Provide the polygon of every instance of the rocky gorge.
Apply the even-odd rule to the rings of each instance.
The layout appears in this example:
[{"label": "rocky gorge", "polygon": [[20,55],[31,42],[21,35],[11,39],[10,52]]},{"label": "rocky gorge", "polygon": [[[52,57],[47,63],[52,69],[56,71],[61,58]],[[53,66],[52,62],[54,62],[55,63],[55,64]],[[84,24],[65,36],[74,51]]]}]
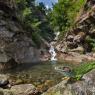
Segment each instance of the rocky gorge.
[{"label": "rocky gorge", "polygon": [[[91,70],[91,69],[83,75],[81,79],[77,81],[75,80],[71,81],[72,77],[68,77],[65,79],[63,75],[61,75],[56,71],[54,70],[57,62],[50,62],[50,60],[51,55],[49,54],[50,42],[43,39],[45,38],[40,37],[40,41],[42,42],[40,48],[37,47],[36,44],[30,35],[31,34],[25,31],[27,31],[17,17],[15,0],[0,0],[0,71],[5,70],[3,71],[7,71],[7,73],[5,72],[2,74],[0,74],[0,95],[94,95],[95,91],[95,77],[94,79],[95,73],[95,69]],[[81,13],[76,22],[73,28],[69,30],[63,40],[59,41],[60,42],[55,41],[54,45],[53,50],[55,54],[56,51],[56,53],[55,57],[64,64],[64,61],[66,61],[64,67],[65,66],[69,66],[66,62],[70,62],[70,64],[82,64],[83,62],[94,61],[95,61],[95,55],[93,45],[95,39],[94,38],[95,33],[94,29],[95,23],[95,1],[93,0],[88,0],[83,8]],[[23,66],[24,64],[24,70],[21,68],[17,68],[17,72],[16,70],[16,66],[20,67],[21,65]],[[44,64],[48,64],[46,65],[38,65],[40,62],[45,62]],[[10,68],[13,68],[10,74]],[[55,83],[53,83],[52,79],[54,80],[55,78]],[[43,72],[40,67],[44,68]],[[35,84],[35,82],[37,78],[37,82]],[[27,65],[29,65],[28,67],[27,69]],[[12,74],[12,78],[10,77]],[[54,41],[51,42],[52,44]],[[39,66],[36,67],[35,65]],[[95,66],[92,67],[95,68]],[[38,71],[38,76],[37,74]]]}]

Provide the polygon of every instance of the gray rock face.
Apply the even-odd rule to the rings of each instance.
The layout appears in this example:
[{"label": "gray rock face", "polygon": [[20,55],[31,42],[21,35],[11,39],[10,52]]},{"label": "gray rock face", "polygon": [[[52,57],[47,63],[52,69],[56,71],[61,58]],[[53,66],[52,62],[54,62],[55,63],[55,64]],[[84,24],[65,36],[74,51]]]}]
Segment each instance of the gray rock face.
[{"label": "gray rock face", "polygon": [[[11,16],[14,16],[8,13],[4,10],[1,7],[0,9],[0,64],[1,62],[0,66],[1,67],[2,67],[1,64],[5,63],[3,64],[5,64],[9,62],[9,60],[14,59],[14,62],[21,63],[31,63],[40,61],[39,56],[39,51],[40,50],[36,49],[35,45],[32,40],[32,38],[29,38],[27,34],[25,32],[22,27],[19,23],[19,22],[11,18],[14,18]],[[6,2],[2,0],[0,0],[3,2]],[[5,0],[7,1],[9,1],[7,0]],[[11,0],[9,0],[10,2]],[[15,1],[13,0],[11,1]]]},{"label": "gray rock face", "polygon": [[95,69],[89,72],[83,76],[83,81],[80,81],[73,84],[71,88],[75,94],[76,95],[94,95],[95,93]]},{"label": "gray rock face", "polygon": [[[79,17],[78,15],[78,19],[75,24],[72,28],[72,29],[67,32],[69,33],[66,33],[65,37],[64,37],[62,42],[57,44],[61,44],[62,45],[63,43],[63,47],[61,48],[64,48],[64,44],[65,42],[67,46],[67,50],[68,48],[73,49],[74,49],[78,47],[79,46],[83,47],[84,49],[83,53],[87,53],[93,51],[94,46],[93,47],[92,43],[94,44],[94,42],[93,42],[95,39],[95,21],[94,23],[95,19],[95,0],[89,0],[85,1],[85,4],[82,10],[84,11],[79,10],[82,11],[79,13],[81,13]],[[88,39],[86,38],[89,37]],[[93,41],[90,40],[92,39]]]}]

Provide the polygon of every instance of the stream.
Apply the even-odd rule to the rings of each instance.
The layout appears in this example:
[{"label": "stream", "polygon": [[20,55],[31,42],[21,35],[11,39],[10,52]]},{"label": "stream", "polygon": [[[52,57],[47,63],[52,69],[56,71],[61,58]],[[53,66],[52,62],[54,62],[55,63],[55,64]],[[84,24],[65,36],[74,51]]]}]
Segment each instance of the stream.
[{"label": "stream", "polygon": [[57,62],[53,63],[50,61],[46,62],[44,62],[35,64],[33,65],[34,64],[29,64],[25,63],[27,64],[22,64],[22,65],[15,68],[9,70],[5,72],[2,72],[2,73],[7,75],[11,78],[9,78],[13,84],[23,84],[30,83],[34,85],[39,88],[40,87],[42,91],[45,91],[50,88],[50,87],[55,85],[62,81],[62,78],[65,76],[61,74],[55,70],[55,67],[60,66],[69,66],[73,68],[75,67],[75,64],[68,63],[64,62],[60,62],[56,61]]},{"label": "stream", "polygon": [[[75,69],[76,65],[71,63],[63,62],[58,62],[56,56],[56,52],[54,46],[54,44],[56,42],[50,43],[50,48],[49,52],[51,55],[50,61],[37,63],[33,64],[25,63],[18,66],[12,69],[5,71],[7,72],[1,72],[4,74],[8,75],[10,80],[13,85],[22,84],[32,84],[36,86],[38,89],[39,87],[42,92],[45,91],[51,87],[57,84],[63,80],[61,79],[65,76],[62,73],[58,72],[55,68],[59,66],[61,67],[63,66],[67,66],[73,69],[74,67]],[[58,34],[57,32],[56,37],[54,41],[56,41],[58,38],[59,32]]]},{"label": "stream", "polygon": [[37,63],[34,64],[30,63],[26,63],[19,65],[16,67],[12,69],[5,71],[1,72],[4,74],[9,76],[9,80],[10,80],[12,85],[25,84],[31,84],[35,85],[38,89],[40,89],[41,92],[43,92],[47,90],[51,87],[57,84],[63,80],[61,79],[65,76],[64,75],[56,70],[56,67],[60,66],[58,67],[60,67],[64,66],[62,67],[67,67],[67,66],[71,68],[72,68],[72,69],[77,67],[77,65],[71,63],[63,62],[59,62],[56,57],[56,52],[54,46],[54,45],[56,42],[56,41],[58,38],[59,33],[57,33],[55,39],[51,44],[50,42],[50,47],[49,52],[51,55],[50,61]]}]

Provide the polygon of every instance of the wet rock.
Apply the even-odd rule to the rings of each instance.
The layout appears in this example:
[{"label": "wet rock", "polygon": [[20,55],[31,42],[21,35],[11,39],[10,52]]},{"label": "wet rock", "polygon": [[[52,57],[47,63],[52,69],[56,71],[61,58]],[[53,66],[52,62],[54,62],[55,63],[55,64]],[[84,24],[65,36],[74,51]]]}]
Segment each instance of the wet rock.
[{"label": "wet rock", "polygon": [[1,73],[0,78],[0,87],[2,88],[7,87],[8,83],[9,85],[8,77],[9,76],[3,75]]},{"label": "wet rock", "polygon": [[16,94],[14,95],[37,95],[38,91],[37,93],[35,86],[31,84],[20,84],[22,85],[17,85],[13,86],[10,90],[11,91],[14,93]]}]

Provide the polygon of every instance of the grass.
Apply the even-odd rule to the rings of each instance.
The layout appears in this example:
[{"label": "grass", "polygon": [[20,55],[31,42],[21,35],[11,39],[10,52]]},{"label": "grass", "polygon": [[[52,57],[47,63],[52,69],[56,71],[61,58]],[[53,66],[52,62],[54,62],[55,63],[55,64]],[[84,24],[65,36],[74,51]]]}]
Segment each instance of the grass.
[{"label": "grass", "polygon": [[84,63],[77,68],[74,69],[75,77],[76,80],[80,80],[84,74],[85,74],[93,69],[95,69],[95,62],[87,62],[89,63]]}]

